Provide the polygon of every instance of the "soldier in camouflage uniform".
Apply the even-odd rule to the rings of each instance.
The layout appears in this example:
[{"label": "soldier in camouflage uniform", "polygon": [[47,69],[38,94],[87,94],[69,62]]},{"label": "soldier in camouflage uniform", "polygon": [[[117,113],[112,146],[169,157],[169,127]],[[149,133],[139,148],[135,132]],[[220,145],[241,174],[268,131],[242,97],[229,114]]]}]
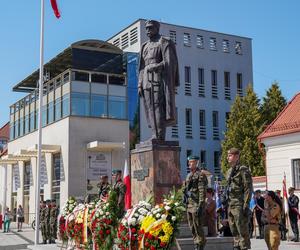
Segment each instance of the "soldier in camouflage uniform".
[{"label": "soldier in camouflage uniform", "polygon": [[203,250],[205,246],[206,241],[203,229],[204,214],[206,194],[207,185],[208,183],[206,175],[199,169],[197,167],[198,162],[200,157],[194,156],[188,157],[189,167],[191,172],[188,175],[184,184],[184,189],[185,201],[187,209],[187,215],[189,226],[192,231],[193,238],[195,247],[195,250]]},{"label": "soldier in camouflage uniform", "polygon": [[54,198],[51,203],[51,207],[49,213],[50,219],[49,217],[50,230],[49,239],[49,243],[55,243],[55,239],[57,238],[57,224],[58,210],[56,205],[56,201]]},{"label": "soldier in camouflage uniform", "polygon": [[125,199],[126,187],[123,182],[122,179],[122,171],[120,170],[114,170],[112,176],[115,181],[115,183],[113,186],[113,190],[115,190],[117,194],[118,206],[118,210],[117,214],[118,218],[122,218],[123,214],[124,216],[125,206]]},{"label": "soldier in camouflage uniform", "polygon": [[248,167],[239,164],[240,153],[238,149],[233,148],[228,151],[227,159],[229,164],[231,168],[229,169],[227,174],[228,188],[228,214],[229,224],[232,234],[234,238],[234,249],[239,250],[243,250],[250,249],[251,245],[249,235],[249,230],[248,226],[249,222],[249,216],[250,212],[249,205],[251,199],[252,191],[253,193],[252,177]]},{"label": "soldier in camouflage uniform", "polygon": [[50,245],[51,242],[50,231],[50,216],[51,204],[51,200],[46,200],[45,216],[46,230],[46,235]]},{"label": "soldier in camouflage uniform", "polygon": [[104,200],[106,200],[108,197],[109,192],[111,188],[111,186],[108,181],[108,176],[106,175],[102,176],[101,177],[100,183],[97,184],[98,190],[99,199]]},{"label": "soldier in camouflage uniform", "polygon": [[40,225],[41,231],[43,242],[43,244],[47,244],[48,235],[47,233],[47,229],[46,212],[46,203],[45,201],[41,201],[40,204]]}]

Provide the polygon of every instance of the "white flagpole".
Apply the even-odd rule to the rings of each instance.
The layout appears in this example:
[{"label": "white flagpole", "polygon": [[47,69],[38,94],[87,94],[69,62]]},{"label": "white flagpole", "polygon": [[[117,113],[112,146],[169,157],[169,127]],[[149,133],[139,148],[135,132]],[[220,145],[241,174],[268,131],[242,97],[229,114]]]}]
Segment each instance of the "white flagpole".
[{"label": "white flagpole", "polygon": [[36,201],[35,208],[35,220],[36,224],[35,229],[35,245],[39,245],[39,228],[40,222],[39,218],[40,202],[40,173],[41,161],[42,133],[42,111],[43,89],[43,77],[44,67],[43,63],[44,57],[44,0],[41,0],[41,14],[40,35],[40,61],[39,82],[39,101],[38,122],[38,154],[37,161],[36,178],[35,203]]}]

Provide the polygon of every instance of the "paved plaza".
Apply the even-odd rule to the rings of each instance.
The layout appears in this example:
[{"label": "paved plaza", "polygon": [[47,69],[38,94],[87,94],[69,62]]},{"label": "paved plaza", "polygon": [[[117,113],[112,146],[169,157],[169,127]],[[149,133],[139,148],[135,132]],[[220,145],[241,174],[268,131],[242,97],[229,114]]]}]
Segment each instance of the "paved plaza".
[{"label": "paved plaza", "polygon": [[[0,250],[23,250],[28,249],[43,250],[52,250],[61,249],[54,244],[48,245],[39,245],[38,247],[34,247],[34,231],[30,227],[26,226],[22,232],[17,232],[16,228],[15,223],[12,223],[12,228],[11,232],[7,233],[0,232]],[[252,239],[252,250],[267,250],[266,243],[262,240]],[[280,250],[287,250],[300,249],[300,243],[286,242],[281,242]],[[41,234],[40,237],[41,240]]]}]

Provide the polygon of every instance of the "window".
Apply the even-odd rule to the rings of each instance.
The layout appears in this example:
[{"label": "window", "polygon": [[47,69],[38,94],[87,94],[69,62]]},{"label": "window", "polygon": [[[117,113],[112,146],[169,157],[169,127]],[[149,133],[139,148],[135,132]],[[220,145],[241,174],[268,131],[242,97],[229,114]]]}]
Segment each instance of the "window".
[{"label": "window", "polygon": [[52,171],[53,169],[52,176],[53,176],[52,178],[53,186],[57,186],[60,184],[61,164],[61,154],[54,154],[53,157],[53,166]]},{"label": "window", "polygon": [[205,110],[200,110],[199,112],[199,116],[200,132],[200,139],[206,139],[206,125]]},{"label": "window", "polygon": [[125,97],[119,96],[109,96],[108,107],[109,117],[112,118],[122,119],[126,119],[126,101]]},{"label": "window", "polygon": [[27,115],[25,116],[24,125],[24,134],[28,134],[29,132],[30,121],[29,120],[29,115]]},{"label": "window", "polygon": [[24,167],[24,191],[29,191],[30,186],[32,183],[32,174],[30,162],[25,162]]},{"label": "window", "polygon": [[243,95],[243,86],[242,79],[242,75],[241,73],[237,73],[237,94],[242,97]]},{"label": "window", "polygon": [[185,95],[191,95],[191,68],[189,66],[185,66]]},{"label": "window", "polygon": [[15,125],[14,124],[16,123],[12,122],[10,124],[10,140],[11,140],[15,139],[14,128],[15,130]]},{"label": "window", "polygon": [[91,115],[95,117],[107,117],[107,97],[102,95],[92,94],[91,97]]},{"label": "window", "polygon": [[230,100],[231,99],[230,84],[230,72],[224,72],[224,95],[226,100]]},{"label": "window", "polygon": [[212,112],[213,132],[213,139],[215,140],[219,140],[219,124],[218,111],[214,111]]},{"label": "window", "polygon": [[58,77],[55,81],[55,88],[57,88],[61,86],[61,77]]},{"label": "window", "polygon": [[53,91],[54,87],[54,82],[50,82],[48,85],[49,92]]},{"label": "window", "polygon": [[60,120],[62,116],[62,112],[60,111],[62,111],[61,106],[62,105],[61,98],[57,98],[56,100],[55,98],[55,121],[56,121]]},{"label": "window", "polygon": [[235,43],[235,53],[239,55],[242,55],[242,43],[237,41]]},{"label": "window", "polygon": [[293,159],[292,162],[292,166],[293,180],[294,188],[296,189],[300,189],[300,159]]},{"label": "window", "polygon": [[54,122],[54,104],[55,103],[51,102],[49,103],[48,104],[48,124],[50,124]]},{"label": "window", "polygon": [[190,47],[191,45],[191,37],[190,33],[184,33],[183,40],[184,46],[186,46]]},{"label": "window", "polygon": [[116,76],[110,75],[109,78],[109,84],[120,85],[124,85],[125,83],[125,78],[122,76]]},{"label": "window", "polygon": [[70,112],[70,99],[69,94],[65,94],[62,98],[62,117],[64,117],[69,116]]},{"label": "window", "polygon": [[135,44],[138,40],[138,30],[136,26],[135,28],[130,31],[130,45],[131,45]]},{"label": "window", "polygon": [[17,120],[14,125],[16,127],[14,128],[15,134],[15,138],[19,137],[19,130],[20,132],[19,128],[20,124],[20,120]]},{"label": "window", "polygon": [[170,38],[176,45],[176,31],[170,30],[169,33]]},{"label": "window", "polygon": [[192,156],[192,150],[188,149],[187,151],[186,149],[186,153],[187,165],[187,173],[190,173],[189,163],[188,158],[190,156]]},{"label": "window", "polygon": [[210,40],[210,50],[216,51],[217,49],[217,43],[216,38],[211,37]]},{"label": "window", "polygon": [[121,45],[122,49],[124,49],[128,47],[129,46],[128,39],[128,33],[126,33],[122,35],[121,38]]},{"label": "window", "polygon": [[34,111],[30,113],[30,132],[34,131],[36,129],[35,124],[35,111]]},{"label": "window", "polygon": [[113,41],[113,45],[115,45],[117,47],[121,46],[120,45],[120,38],[118,38]]},{"label": "window", "polygon": [[204,40],[203,36],[199,35],[197,35],[196,38],[196,44],[197,48],[199,48],[203,49],[204,47]]},{"label": "window", "polygon": [[71,109],[72,115],[85,116],[89,116],[90,114],[90,101],[89,96],[91,96],[87,93],[82,93],[75,92],[71,93]]},{"label": "window", "polygon": [[229,44],[229,40],[223,39],[222,46],[223,52],[225,53],[229,53],[230,51]]},{"label": "window", "polygon": [[47,124],[47,105],[44,105],[42,108],[42,127],[46,126]]},{"label": "window", "polygon": [[215,175],[220,176],[221,172],[220,163],[220,152],[218,151],[214,151],[214,171]]},{"label": "window", "polygon": [[19,132],[19,136],[23,136],[24,134],[24,119],[22,116],[19,121],[20,122],[19,125],[20,131]]},{"label": "window", "polygon": [[200,153],[200,160],[201,166],[206,168],[207,164],[206,155],[206,151],[205,150],[201,150]]},{"label": "window", "polygon": [[12,106],[10,108],[10,114],[14,114],[15,112],[15,108],[16,107]]},{"label": "window", "polygon": [[102,74],[92,74],[91,77],[91,81],[94,82],[98,83],[102,83],[106,84],[107,82],[107,76]]},{"label": "window", "polygon": [[212,93],[212,98],[218,98],[217,80],[217,71],[215,70],[211,70],[211,77]]},{"label": "window", "polygon": [[70,81],[70,73],[68,72],[64,74],[63,77],[63,83],[66,83]]},{"label": "window", "polygon": [[199,97],[205,97],[205,90],[204,75],[204,69],[202,68],[198,68],[198,93]]},{"label": "window", "polygon": [[89,82],[89,74],[87,73],[75,71],[71,72],[73,73],[73,80],[78,81],[84,81]]},{"label": "window", "polygon": [[186,138],[192,138],[192,109],[188,108],[186,108],[185,116],[186,120]]}]

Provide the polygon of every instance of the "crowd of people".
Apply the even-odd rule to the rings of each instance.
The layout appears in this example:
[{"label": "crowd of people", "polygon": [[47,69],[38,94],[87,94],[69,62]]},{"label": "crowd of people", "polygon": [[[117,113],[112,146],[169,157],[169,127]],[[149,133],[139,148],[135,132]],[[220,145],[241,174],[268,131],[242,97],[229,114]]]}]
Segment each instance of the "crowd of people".
[{"label": "crowd of people", "polygon": [[[188,159],[190,171],[183,186],[184,200],[187,210],[187,217],[193,236],[195,246],[195,250],[201,250],[205,249],[206,239],[203,227],[207,227],[207,237],[213,237],[218,235],[227,236],[234,236],[234,250],[245,250],[251,248],[250,238],[254,236],[258,239],[264,239],[269,250],[277,250],[281,240],[287,240],[288,224],[287,220],[289,220],[293,234],[291,241],[299,242],[299,235],[298,220],[300,216],[299,211],[299,199],[294,193],[294,188],[290,187],[288,190],[289,195],[286,209],[283,200],[280,190],[273,191],[269,190],[263,192],[260,190],[253,191],[252,177],[249,168],[240,164],[240,150],[233,148],[228,151],[227,159],[230,167],[226,177],[227,182],[224,188],[216,190],[207,187],[208,182],[204,171],[198,168],[199,157],[191,155]],[[258,229],[258,235],[256,235],[256,225]]]}]

